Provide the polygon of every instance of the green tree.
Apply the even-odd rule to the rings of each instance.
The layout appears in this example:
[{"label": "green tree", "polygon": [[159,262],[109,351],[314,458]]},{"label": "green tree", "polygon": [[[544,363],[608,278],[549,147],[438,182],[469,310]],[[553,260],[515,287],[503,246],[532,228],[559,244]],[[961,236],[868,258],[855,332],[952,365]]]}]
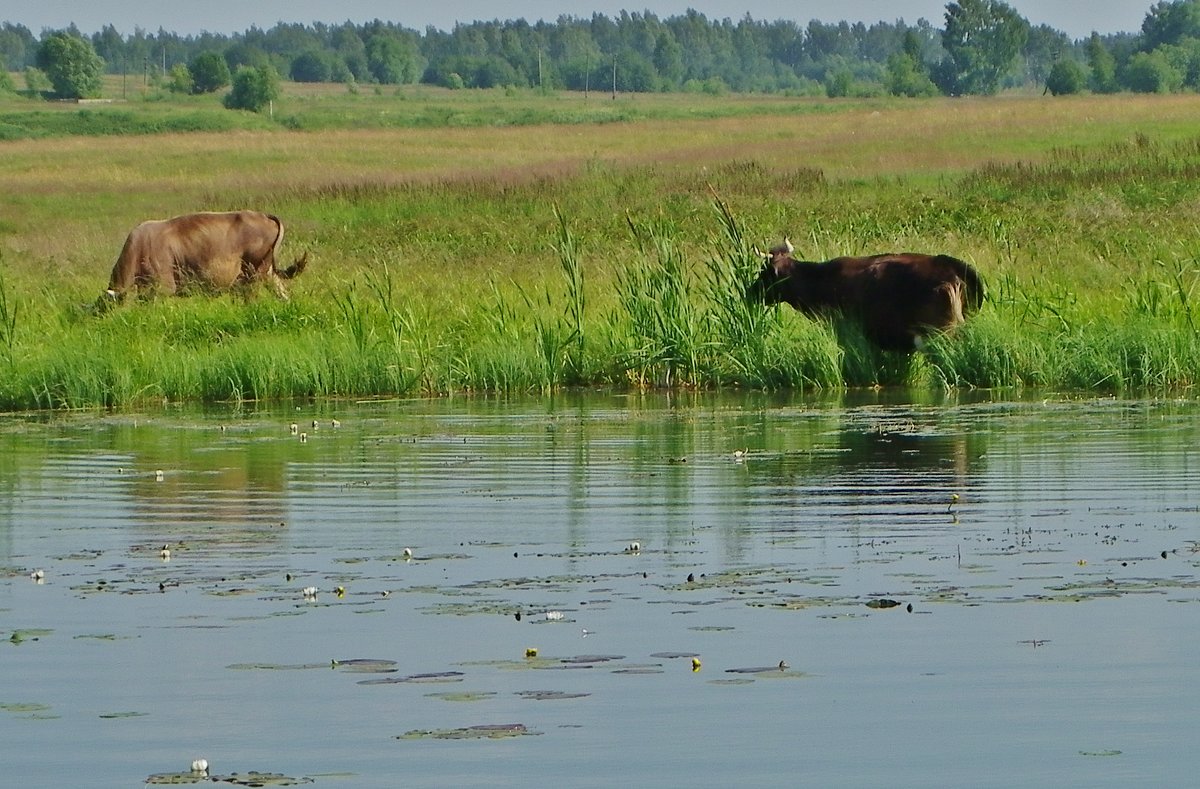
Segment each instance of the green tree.
[{"label": "green tree", "polygon": [[329,58],[322,52],[317,50],[310,50],[299,55],[292,60],[290,71],[291,77],[294,81],[310,83],[328,82],[331,77],[331,66]]},{"label": "green tree", "polygon": [[191,62],[189,67],[193,80],[193,91],[199,94],[214,92],[229,85],[231,81],[231,76],[228,65],[224,57],[220,53],[213,51],[199,53]]},{"label": "green tree", "polygon": [[194,91],[194,81],[190,71],[186,65],[182,63],[177,63],[171,67],[168,73],[167,83],[167,89],[174,93],[189,94]]},{"label": "green tree", "polygon": [[0,68],[0,93],[13,93],[16,89],[15,85],[7,69]]},{"label": "green tree", "polygon": [[1171,2],[1159,1],[1147,13],[1142,25],[1143,49],[1150,52],[1163,44],[1174,44],[1186,37],[1200,37],[1200,0],[1175,0]]},{"label": "green tree", "polygon": [[1131,58],[1125,70],[1125,83],[1133,92],[1148,93],[1167,93],[1179,90],[1183,83],[1183,74],[1173,67],[1168,60],[1160,51],[1137,53]]},{"label": "green tree", "polygon": [[279,78],[272,66],[265,65],[257,67],[241,66],[233,78],[232,89],[224,100],[224,106],[230,109],[248,110],[254,112],[260,112],[279,96]]},{"label": "green tree", "polygon": [[1120,88],[1116,75],[1116,60],[1112,53],[1105,45],[1098,34],[1093,32],[1086,45],[1087,60],[1091,71],[1089,82],[1092,91],[1099,93],[1116,93]]},{"label": "green tree", "polygon": [[66,32],[56,32],[45,37],[38,50],[37,65],[48,77],[56,94],[64,98],[89,98],[99,96],[102,83],[104,64],[89,41]]},{"label": "green tree", "polygon": [[377,81],[384,84],[399,84],[415,82],[419,72],[416,61],[416,54],[410,42],[386,33],[380,33],[371,37],[366,43],[366,55],[368,68],[371,76]]},{"label": "green tree", "polygon": [[942,34],[943,44],[953,68],[954,83],[959,92],[971,94],[994,94],[999,88],[1001,81],[1012,68],[1017,56],[1025,45],[1029,32],[1029,23],[1002,0],[961,0],[946,5],[946,27]]},{"label": "green tree", "polygon": [[1084,67],[1076,61],[1070,58],[1064,58],[1055,62],[1046,78],[1046,89],[1054,96],[1080,93],[1084,88],[1088,79]]},{"label": "green tree", "polygon": [[905,33],[900,50],[893,52],[888,58],[884,79],[885,89],[892,95],[915,97],[936,95],[939,91],[930,78],[922,57],[922,46],[917,34],[911,29]]}]

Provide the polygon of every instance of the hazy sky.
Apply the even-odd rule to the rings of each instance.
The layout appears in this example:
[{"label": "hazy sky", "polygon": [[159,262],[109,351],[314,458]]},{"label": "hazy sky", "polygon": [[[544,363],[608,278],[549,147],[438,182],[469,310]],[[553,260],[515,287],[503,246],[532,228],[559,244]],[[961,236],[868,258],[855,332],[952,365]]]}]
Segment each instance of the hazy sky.
[{"label": "hazy sky", "polygon": [[[84,33],[93,33],[111,22],[123,34],[140,27],[152,33],[160,28],[185,35],[208,31],[220,33],[242,32],[253,25],[266,29],[280,22],[366,22],[377,18],[422,31],[429,26],[451,31],[456,22],[499,19],[554,20],[563,14],[588,18],[594,11],[612,17],[623,9],[638,12],[649,10],[661,18],[683,14],[690,7],[713,19],[740,19],[748,13],[756,20],[790,19],[804,25],[811,19],[870,23],[903,20],[911,25],[923,17],[937,28],[944,27],[944,0],[634,0],[443,0],[439,2],[397,0],[203,0],[188,2],[161,0],[6,0],[0,6],[0,21],[23,24],[37,35],[45,28],[62,28],[73,22]],[[1008,0],[1009,4],[1034,25],[1046,24],[1079,39],[1092,33],[1138,32],[1153,0]]]}]

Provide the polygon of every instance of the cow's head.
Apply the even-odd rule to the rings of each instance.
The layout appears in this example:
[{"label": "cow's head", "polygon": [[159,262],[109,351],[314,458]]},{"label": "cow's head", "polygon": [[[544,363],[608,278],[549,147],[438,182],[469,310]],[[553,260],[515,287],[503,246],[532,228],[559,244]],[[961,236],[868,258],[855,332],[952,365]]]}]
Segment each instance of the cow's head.
[{"label": "cow's head", "polygon": [[782,244],[772,247],[765,253],[755,249],[756,254],[763,260],[763,265],[756,279],[747,286],[746,293],[747,298],[767,304],[775,304],[785,300],[780,288],[781,283],[788,279],[796,262],[791,256],[795,249],[786,237]]}]

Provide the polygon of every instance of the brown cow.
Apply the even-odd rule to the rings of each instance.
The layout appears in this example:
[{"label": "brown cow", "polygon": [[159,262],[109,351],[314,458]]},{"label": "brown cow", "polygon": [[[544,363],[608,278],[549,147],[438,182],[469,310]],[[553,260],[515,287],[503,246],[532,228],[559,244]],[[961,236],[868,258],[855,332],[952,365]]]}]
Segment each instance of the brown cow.
[{"label": "brown cow", "polygon": [[307,254],[283,271],[276,267],[276,254],[283,237],[283,225],[277,217],[259,212],[246,210],[224,213],[194,213],[169,219],[142,222],[131,231],[113,268],[108,289],[100,301],[121,301],[131,289],[154,288],[173,295],[194,285],[214,290],[228,289],[236,284],[270,281],[280,297],[286,300],[288,296],[282,280],[293,278],[303,271],[307,263]]},{"label": "brown cow", "polygon": [[948,331],[963,323],[966,315],[980,308],[984,297],[984,287],[976,271],[968,264],[951,256],[908,253],[875,255],[866,257],[841,257],[820,263],[795,261],[791,243],[786,240],[763,255],[765,263],[757,279],[747,287],[747,295],[769,304],[784,302],[811,316],[841,311],[860,320],[867,338],[883,350],[910,351],[919,348],[930,333]]}]

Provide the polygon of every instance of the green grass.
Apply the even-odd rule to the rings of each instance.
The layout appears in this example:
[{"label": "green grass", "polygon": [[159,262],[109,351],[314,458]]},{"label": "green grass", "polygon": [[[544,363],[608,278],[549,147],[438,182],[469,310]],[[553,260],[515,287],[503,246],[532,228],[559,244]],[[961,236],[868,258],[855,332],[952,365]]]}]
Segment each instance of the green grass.
[{"label": "green grass", "polygon": [[[1194,114],[1194,97],[1095,97],[1059,104],[1034,99],[829,103],[781,123],[779,106],[705,119],[671,119],[707,111],[679,97],[646,98],[648,120],[539,126],[407,129],[328,128],[313,109],[316,132],[280,129],[156,134],[151,145],[135,138],[52,137],[6,143],[0,174],[12,187],[0,201],[0,409],[122,407],[163,400],[217,401],[494,391],[548,391],[572,386],[835,390],[844,386],[1021,387],[1106,391],[1191,388],[1200,374],[1196,320],[1200,137],[1182,120]],[[803,258],[903,249],[951,253],[975,264],[986,278],[990,298],[964,328],[912,356],[877,352],[850,319],[813,321],[785,307],[766,309],[740,298],[759,264],[754,252],[788,233]],[[145,217],[242,206],[267,209],[285,218],[287,259],[309,250],[313,261],[284,304],[267,292],[138,301],[100,316],[91,310],[127,230]],[[461,95],[461,113],[511,99],[554,111],[556,97],[446,94],[432,96],[302,97],[288,110],[304,114],[303,101],[387,106],[428,101],[412,113],[433,112]],[[161,103],[122,111],[150,125]]]}]

